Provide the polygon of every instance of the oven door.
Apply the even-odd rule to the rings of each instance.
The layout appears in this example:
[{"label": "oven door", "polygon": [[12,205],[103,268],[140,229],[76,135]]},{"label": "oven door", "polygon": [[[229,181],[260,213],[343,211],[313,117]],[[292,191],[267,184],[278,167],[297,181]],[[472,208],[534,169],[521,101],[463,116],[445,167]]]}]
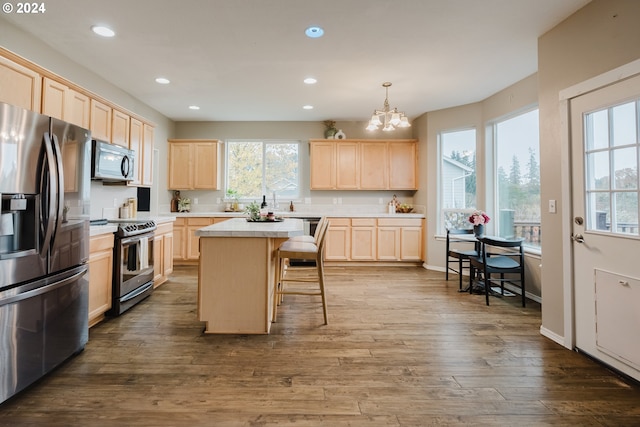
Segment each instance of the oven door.
[{"label": "oven door", "polygon": [[113,289],[118,293],[114,298],[121,297],[135,290],[146,283],[153,281],[154,271],[153,246],[153,233],[146,233],[141,235],[124,238],[120,241],[120,253],[117,261],[119,265],[116,273],[120,283],[120,290]]}]

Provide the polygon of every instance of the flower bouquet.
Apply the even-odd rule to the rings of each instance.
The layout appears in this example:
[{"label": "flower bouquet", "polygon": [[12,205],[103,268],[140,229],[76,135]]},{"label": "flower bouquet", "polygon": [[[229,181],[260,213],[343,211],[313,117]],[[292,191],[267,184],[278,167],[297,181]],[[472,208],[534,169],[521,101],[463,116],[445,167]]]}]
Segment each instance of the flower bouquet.
[{"label": "flower bouquet", "polygon": [[488,223],[490,220],[490,218],[485,212],[481,211],[475,211],[469,218],[469,222],[475,226],[476,225],[482,225]]}]

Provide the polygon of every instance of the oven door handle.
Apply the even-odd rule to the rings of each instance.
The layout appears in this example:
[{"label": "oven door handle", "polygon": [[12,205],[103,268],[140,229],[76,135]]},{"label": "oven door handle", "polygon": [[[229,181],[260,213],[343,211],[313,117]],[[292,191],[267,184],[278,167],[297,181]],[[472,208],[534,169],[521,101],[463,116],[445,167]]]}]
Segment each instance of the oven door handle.
[{"label": "oven door handle", "polygon": [[148,282],[148,283],[138,288],[134,291],[124,296],[120,299],[120,302],[123,303],[132,299],[142,294],[147,291],[151,288],[153,287],[153,282]]},{"label": "oven door handle", "polygon": [[140,241],[141,238],[146,237],[150,239],[153,237],[153,233],[145,233],[121,239],[120,241],[121,245],[128,245],[132,243],[136,243]]}]

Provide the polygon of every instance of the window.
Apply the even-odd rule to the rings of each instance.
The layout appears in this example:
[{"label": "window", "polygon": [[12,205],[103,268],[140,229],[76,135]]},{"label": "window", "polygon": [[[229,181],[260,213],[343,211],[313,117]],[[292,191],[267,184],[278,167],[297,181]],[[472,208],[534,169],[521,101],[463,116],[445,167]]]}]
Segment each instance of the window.
[{"label": "window", "polygon": [[495,219],[494,232],[501,237],[510,238],[524,238],[526,246],[540,247],[540,226],[541,222],[540,207],[539,133],[538,118],[538,108],[497,122],[493,124],[494,154],[495,211],[491,219]]},{"label": "window", "polygon": [[476,209],[476,129],[470,129],[460,130],[441,132],[439,136],[440,148],[440,192],[441,228],[440,232],[444,233],[447,228],[470,228],[472,224],[468,222],[469,213]]},{"label": "window", "polygon": [[638,123],[638,105],[640,101],[632,101],[590,113],[585,116],[585,166],[587,173],[586,189],[587,229],[601,232],[635,236],[639,236],[638,220],[639,216],[638,207],[639,190],[638,175],[638,155],[640,146],[637,135]]},{"label": "window", "polygon": [[299,142],[269,141],[227,141],[226,148],[226,190],[228,194],[231,189],[242,199],[261,199],[264,194],[270,199],[270,195],[275,192],[278,198],[295,199],[299,197]]}]

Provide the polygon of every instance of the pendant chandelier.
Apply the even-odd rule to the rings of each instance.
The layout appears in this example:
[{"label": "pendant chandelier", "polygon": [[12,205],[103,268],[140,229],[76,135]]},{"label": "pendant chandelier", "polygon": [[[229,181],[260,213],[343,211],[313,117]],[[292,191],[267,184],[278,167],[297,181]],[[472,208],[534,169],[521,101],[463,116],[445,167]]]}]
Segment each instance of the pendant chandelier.
[{"label": "pendant chandelier", "polygon": [[404,128],[412,126],[403,112],[399,112],[397,108],[390,110],[388,99],[388,88],[393,84],[390,82],[385,82],[381,85],[386,89],[386,94],[383,109],[381,110],[376,109],[373,114],[366,129],[371,131],[376,130],[381,126],[383,131],[392,131],[398,128]]}]

